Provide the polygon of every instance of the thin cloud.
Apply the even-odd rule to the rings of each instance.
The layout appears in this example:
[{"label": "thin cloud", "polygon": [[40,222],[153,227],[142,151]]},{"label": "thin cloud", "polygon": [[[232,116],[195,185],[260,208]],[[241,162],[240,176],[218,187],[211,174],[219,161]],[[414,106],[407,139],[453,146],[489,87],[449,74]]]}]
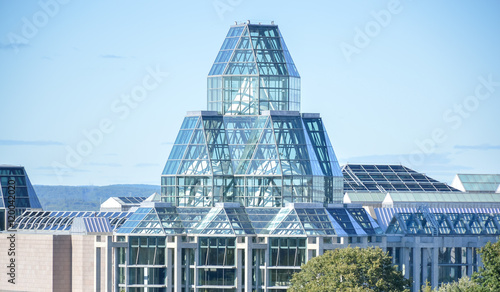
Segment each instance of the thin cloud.
[{"label": "thin cloud", "polygon": [[100,56],[101,58],[116,59],[123,59],[127,57],[111,54],[105,54]]},{"label": "thin cloud", "polygon": [[25,43],[12,43],[8,44],[0,43],[0,49],[7,50],[17,50],[23,48],[29,47],[29,45]]},{"label": "thin cloud", "polygon": [[136,167],[153,167],[158,166],[158,164],[150,163],[140,163],[133,166]]},{"label": "thin cloud", "polygon": [[114,167],[120,167],[123,165],[116,163],[89,163],[86,165],[93,166],[97,166]]},{"label": "thin cloud", "polygon": [[500,145],[480,144],[482,145],[455,145],[454,147],[455,149],[466,150],[500,150]]},{"label": "thin cloud", "polygon": [[62,143],[57,141],[39,140],[32,141],[18,140],[0,140],[0,146],[58,146],[65,145]]}]

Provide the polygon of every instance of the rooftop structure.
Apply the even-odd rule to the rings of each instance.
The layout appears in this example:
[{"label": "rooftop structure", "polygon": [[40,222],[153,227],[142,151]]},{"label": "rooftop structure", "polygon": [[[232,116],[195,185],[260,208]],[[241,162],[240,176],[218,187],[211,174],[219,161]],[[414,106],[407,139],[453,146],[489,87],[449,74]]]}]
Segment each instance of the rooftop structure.
[{"label": "rooftop structure", "polygon": [[460,191],[444,183],[438,181],[402,165],[369,165],[347,164],[342,167],[342,172],[344,176],[344,191],[347,192],[434,192],[458,192]]},{"label": "rooftop structure", "polygon": [[[208,77],[208,111],[189,112],[183,123],[162,174],[162,201],[171,203],[177,206],[209,207],[221,202],[235,202],[247,207],[283,207],[286,203],[303,202],[328,204],[342,202],[342,174],[325,128],[319,114],[300,113],[300,88],[294,84],[299,84],[299,76],[279,31],[276,25],[256,25],[245,23],[231,28]],[[214,102],[213,95],[218,96]]]},{"label": "rooftop structure", "polygon": [[73,223],[76,218],[105,218],[108,220],[111,227],[111,231],[121,226],[132,214],[128,212],[105,212],[83,211],[27,211],[21,216],[17,217],[12,229],[22,232],[52,233],[63,233],[67,234],[71,233]]},{"label": "rooftop structure", "polygon": [[267,110],[292,111],[300,111],[300,77],[277,25],[242,23],[231,27],[210,71],[208,78],[207,103],[209,111],[215,111],[220,114],[243,115],[258,115]]},{"label": "rooftop structure", "polygon": [[116,212],[116,211],[120,212],[129,211],[140,206],[142,202],[147,201],[160,201],[160,195],[156,192],[148,197],[137,197],[133,196],[125,197],[111,197],[109,198],[101,204],[100,209],[101,212]]},{"label": "rooftop structure", "polygon": [[40,203],[33,187],[23,166],[5,165],[0,165],[0,231],[7,229],[8,219],[8,215],[14,215],[9,218],[12,218],[21,215],[24,211],[32,209],[38,210],[42,210],[42,207]]},{"label": "rooftop structure", "polygon": [[[347,165],[341,170],[319,114],[300,113],[300,78],[277,26],[245,23],[232,26],[208,76],[208,111],[189,112],[184,120],[161,177],[161,195],[154,194],[148,198],[114,197],[103,203],[102,212],[55,212],[27,211],[16,219],[16,254],[16,275],[19,282],[9,288],[19,291],[43,290],[80,291],[224,291],[228,292],[259,291],[279,292],[288,290],[293,273],[300,271],[301,265],[327,251],[347,247],[379,247],[387,251],[406,278],[411,278],[415,292],[427,281],[434,287],[473,273],[482,265],[477,251],[489,241],[497,240],[500,232],[498,208],[463,208],[483,204],[490,207],[498,203],[496,194],[469,194],[460,191],[401,165]],[[9,244],[8,233],[2,231],[0,245]],[[456,208],[428,208],[449,203],[450,199]],[[7,253],[0,253],[0,262],[11,261]],[[370,202],[370,216],[367,211],[358,202]],[[404,206],[409,208],[376,208],[383,203],[384,207]],[[342,204],[342,196],[350,204]]]},{"label": "rooftop structure", "polygon": [[500,189],[500,174],[457,174],[454,179],[452,183],[453,187],[464,192],[494,193]]}]

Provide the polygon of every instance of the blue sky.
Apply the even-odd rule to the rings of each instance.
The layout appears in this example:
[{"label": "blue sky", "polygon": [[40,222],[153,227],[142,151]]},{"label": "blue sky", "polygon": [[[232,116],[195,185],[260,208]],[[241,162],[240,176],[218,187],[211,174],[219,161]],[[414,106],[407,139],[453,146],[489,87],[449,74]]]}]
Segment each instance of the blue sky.
[{"label": "blue sky", "polygon": [[[229,28],[236,21],[271,22],[278,24],[302,79],[302,112],[320,112],[340,163],[368,163],[403,164],[443,181],[451,182],[455,173],[500,173],[500,32],[500,1],[253,1],[245,0],[155,1],[6,1],[0,3],[0,164],[24,165],[34,184],[65,185],[102,185],[128,183],[159,184],[161,173],[186,111],[206,109],[206,77]],[[133,94],[142,98],[135,103],[126,98]]]}]

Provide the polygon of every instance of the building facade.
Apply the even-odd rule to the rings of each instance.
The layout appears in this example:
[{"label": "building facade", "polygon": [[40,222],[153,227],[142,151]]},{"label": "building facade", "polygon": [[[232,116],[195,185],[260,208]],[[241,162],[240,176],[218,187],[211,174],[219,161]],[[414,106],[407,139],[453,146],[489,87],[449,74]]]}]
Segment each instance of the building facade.
[{"label": "building facade", "polygon": [[[434,197],[460,199],[463,192],[404,166],[390,165],[346,165],[341,170],[320,114],[300,112],[300,77],[277,25],[241,23],[231,27],[209,73],[207,85],[207,111],[187,112],[161,176],[161,193],[147,198],[111,198],[103,204],[100,212],[42,211],[23,168],[0,170],[2,193],[5,199],[4,184],[15,182],[22,189],[17,205],[24,212],[9,229],[0,234],[0,250],[8,249],[11,233],[16,235],[18,285],[8,286],[11,291],[83,291],[148,292],[187,291],[200,292],[287,291],[293,273],[309,260],[329,250],[348,247],[379,247],[387,251],[403,274],[413,281],[412,291],[418,291],[427,280],[434,287],[473,273],[481,264],[477,249],[500,236],[500,209],[454,205],[447,209],[439,208],[439,199],[430,209],[427,203]],[[11,261],[7,253],[0,253],[0,263]],[[0,273],[1,288],[5,282],[4,273]],[[470,201],[474,200],[471,194],[466,194]]]}]

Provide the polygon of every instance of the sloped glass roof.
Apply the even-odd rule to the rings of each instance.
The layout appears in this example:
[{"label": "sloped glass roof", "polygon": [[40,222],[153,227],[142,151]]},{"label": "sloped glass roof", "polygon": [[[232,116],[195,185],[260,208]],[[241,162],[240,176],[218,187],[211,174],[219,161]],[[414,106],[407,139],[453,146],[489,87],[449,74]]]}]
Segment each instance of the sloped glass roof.
[{"label": "sloped glass roof", "polygon": [[148,198],[146,197],[137,197],[131,196],[129,197],[115,197],[119,200],[120,200],[122,205],[135,205],[139,204]]},{"label": "sloped glass roof", "polygon": [[370,202],[377,203],[382,203],[382,202],[385,198],[387,194],[386,193],[374,192],[350,192],[350,191],[345,193],[344,198],[344,203]]},{"label": "sloped glass roof", "polygon": [[[279,207],[277,196],[282,203],[293,202],[297,196],[297,202],[341,202],[341,171],[320,117],[303,117],[297,113],[285,114],[269,112],[265,115],[257,116],[228,116],[216,115],[210,112],[201,112],[185,118],[162,175],[182,177],[182,183],[179,179],[167,181],[165,177],[162,186],[179,184],[192,186],[189,193],[180,193],[178,189],[171,188],[172,192],[168,196],[187,196],[191,198],[168,201],[183,206],[212,206],[217,202],[211,198],[212,187],[211,177],[223,176],[225,180],[225,190],[230,190],[234,194],[247,194],[245,198],[232,199],[246,206]],[[260,177],[257,181],[259,189],[244,190],[251,182],[244,180],[237,180],[238,177]],[[311,188],[319,188],[317,193],[325,195],[314,197],[304,197],[304,193],[309,194],[314,192],[304,191],[304,187]],[[332,179],[324,180],[322,184],[312,184],[312,178],[319,176]],[[285,193],[292,186],[301,187],[300,191]],[[284,183],[283,177],[295,178],[293,183]],[[214,187],[219,186],[214,182]]]},{"label": "sloped glass roof", "polygon": [[155,208],[141,208],[143,207],[137,209],[134,213],[117,231],[117,233],[146,234],[180,234],[185,233],[182,222],[179,215],[177,213],[175,208],[171,207],[167,208],[163,207]]},{"label": "sloped glass roof", "polygon": [[120,234],[199,234],[211,236],[228,235],[233,236],[253,234],[264,234],[280,236],[344,236],[376,234],[381,234],[380,229],[375,221],[371,219],[362,208],[356,209],[326,208],[304,204],[291,204],[283,208],[244,208],[232,203],[224,203],[212,208],[192,208],[172,207],[164,208],[152,207],[148,208],[142,207],[136,210],[129,218],[116,232]]},{"label": "sloped glass roof", "polygon": [[386,234],[424,235],[433,235],[433,227],[439,231],[436,235],[500,235],[500,223],[498,214],[472,213],[432,213],[430,214],[434,219],[435,224],[430,221],[421,213],[395,213],[387,228]]},{"label": "sloped glass roof", "polygon": [[[402,214],[414,213],[418,213],[417,208],[403,208],[376,208],[374,209],[377,221],[383,230],[386,230],[389,225],[393,219],[395,214],[399,213]],[[498,219],[500,215],[500,208],[428,208],[428,211],[433,214],[435,213],[438,214],[440,213],[445,214],[463,214],[467,213],[472,214],[493,214]]]},{"label": "sloped glass roof", "polygon": [[391,201],[396,202],[457,202],[473,204],[476,203],[500,203],[500,196],[493,193],[474,193],[452,192],[392,192],[388,193],[390,197],[386,198],[388,200],[383,203]]},{"label": "sloped glass roof", "polygon": [[89,217],[103,217],[108,219],[113,230],[118,228],[133,214],[128,212],[104,212],[82,211],[27,211],[17,218],[12,229],[20,231],[48,231],[52,232],[57,231],[69,231],[75,218],[82,217],[88,218]]},{"label": "sloped glass roof", "polygon": [[4,165],[0,165],[0,208],[3,208],[9,205],[7,201],[8,199],[8,189],[9,181],[14,181],[16,189],[15,204],[17,210],[23,211],[30,208],[35,209],[43,209],[33,187],[23,166]]},{"label": "sloped glass roof", "polygon": [[282,36],[277,26],[273,24],[269,25],[245,23],[231,27],[217,55],[208,75],[207,90],[207,102],[208,110],[230,115],[257,115],[266,110],[300,111],[300,77]]},{"label": "sloped glass roof", "polygon": [[[456,174],[461,184],[460,188],[466,192],[488,192],[495,193],[500,186],[500,174]],[[453,184],[458,183],[454,181]]]},{"label": "sloped glass roof", "polygon": [[284,75],[299,77],[299,75],[286,45],[277,25],[247,24],[242,24],[231,27],[224,41],[209,73],[209,76],[226,74],[227,75],[237,74]]},{"label": "sloped glass roof", "polygon": [[209,213],[204,217],[193,231],[193,233],[211,235],[235,235],[254,234],[254,231],[249,219],[243,208],[232,208],[216,207],[211,209]]},{"label": "sloped glass roof", "polygon": [[342,167],[342,171],[344,176],[344,191],[349,192],[437,192],[460,192],[460,191],[444,183],[433,179],[423,174],[401,165],[365,165],[347,164]]}]

